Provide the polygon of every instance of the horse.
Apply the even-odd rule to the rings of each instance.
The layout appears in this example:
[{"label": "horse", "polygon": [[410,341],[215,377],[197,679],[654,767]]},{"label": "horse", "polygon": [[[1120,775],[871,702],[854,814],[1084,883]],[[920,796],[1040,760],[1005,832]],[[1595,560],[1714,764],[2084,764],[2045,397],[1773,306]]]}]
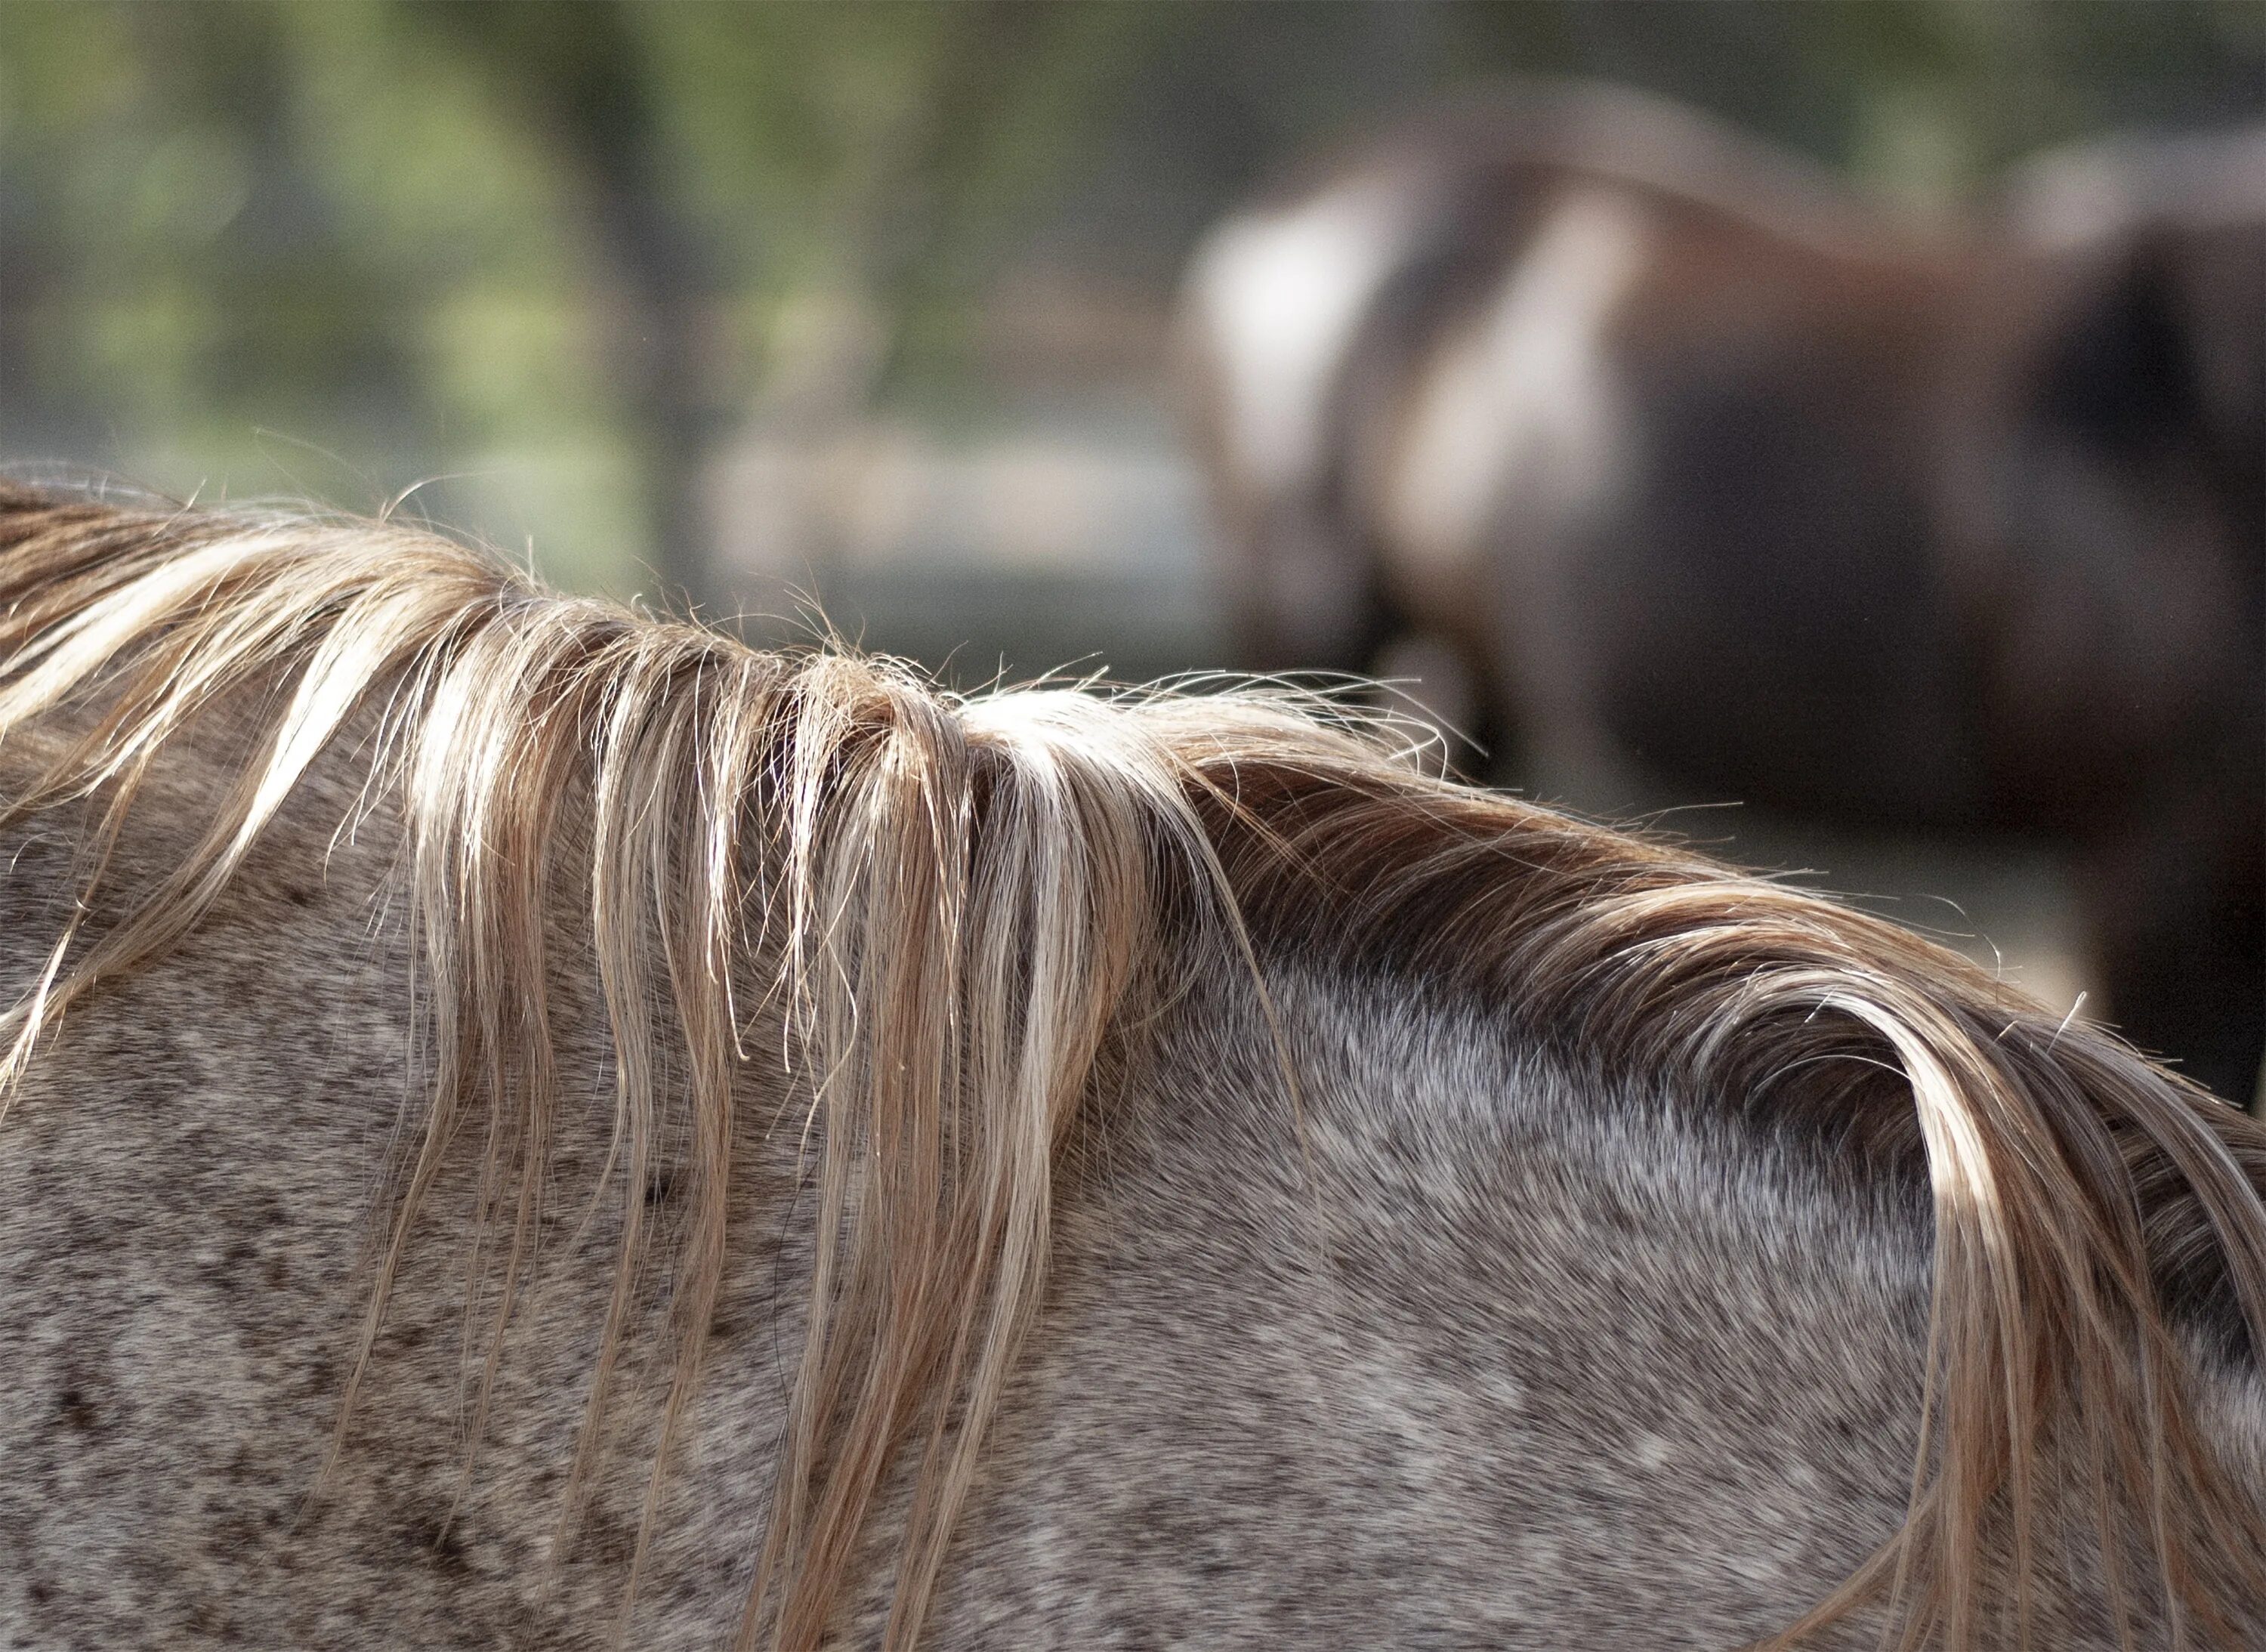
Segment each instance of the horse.
[{"label": "horse", "polygon": [[759,651],[713,630],[548,592],[486,553],[402,524],[75,493],[0,484],[0,1639],[18,1647],[987,1647],[2236,1648],[2266,1634],[2266,1128],[2131,1049],[1870,914],[1450,778],[1391,724],[1263,685],[1207,695],[1038,687],[958,698],[883,660]]},{"label": "horse", "polygon": [[1830,177],[1692,113],[1610,88],[1521,86],[1431,113],[1305,171],[1216,229],[1190,261],[1181,325],[1195,428],[1222,523],[1220,572],[1246,668],[1366,672],[1411,636],[1430,639],[1429,691],[1516,774],[1608,808],[1733,798],[1799,818],[1886,830],[2029,837],[2067,854],[2098,980],[2124,1030],[2229,1097],[2249,1098],[2266,1049],[2266,204],[2257,135],[2096,146],[2034,164],[1965,222],[1925,221],[1853,198]]}]

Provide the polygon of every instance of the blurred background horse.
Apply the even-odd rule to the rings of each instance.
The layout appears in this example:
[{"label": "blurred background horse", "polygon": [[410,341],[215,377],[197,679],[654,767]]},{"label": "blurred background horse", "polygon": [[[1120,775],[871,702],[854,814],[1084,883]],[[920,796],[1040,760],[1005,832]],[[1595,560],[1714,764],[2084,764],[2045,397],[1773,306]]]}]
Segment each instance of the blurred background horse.
[{"label": "blurred background horse", "polygon": [[1412,670],[1444,719],[1473,727],[1507,778],[1603,811],[1723,798],[1874,829],[2032,835],[2065,848],[2107,1015],[2227,1095],[2251,1095],[2266,1028],[2266,127],[2175,143],[2117,143],[2054,156],[2016,174],[1992,212],[1919,223],[1698,114],[1615,89],[1524,86],[1473,99],[1359,146],[1225,222],[1194,260],[1186,318],[1204,450],[1220,503],[1241,662],[1267,669]]}]

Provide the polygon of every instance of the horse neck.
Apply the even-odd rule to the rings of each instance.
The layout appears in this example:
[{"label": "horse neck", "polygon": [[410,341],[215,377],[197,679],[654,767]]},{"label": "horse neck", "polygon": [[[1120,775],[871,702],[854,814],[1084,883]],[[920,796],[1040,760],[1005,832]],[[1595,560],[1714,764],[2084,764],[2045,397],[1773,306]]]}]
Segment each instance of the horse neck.
[{"label": "horse neck", "polygon": [[[1160,1640],[1257,1636],[1313,1644],[1356,1626],[1367,1644],[1485,1643],[1514,1632],[1539,1644],[1619,1646],[1746,1644],[1780,1630],[1854,1571],[1899,1524],[1915,1450],[1927,1334],[1929,1239],[1925,1182],[1868,1183],[1809,1143],[1765,1137],[1728,1118],[1718,1097],[1642,1093],[1603,1083],[1517,1031],[1497,1006],[1446,1001],[1409,980],[1357,979],[1276,960],[1273,1014],[1223,974],[1159,1026],[1111,1106],[1080,1131],[1064,1175],[1049,1311],[992,1444],[985,1487],[962,1539],[970,1562],[939,1604],[939,1647],[973,1647],[1001,1577],[1053,1601],[1143,1597]],[[2033,1604],[2043,1644],[2076,1648],[2117,1644],[2091,1596],[2050,1584]],[[1816,1644],[1872,1645],[1879,1621],[1860,1612]],[[1066,1605],[1068,1640],[1107,1634]],[[1276,1030],[1298,1080],[1292,1098],[1277,1067]],[[2081,1531],[2090,1507],[2050,1511]]]}]

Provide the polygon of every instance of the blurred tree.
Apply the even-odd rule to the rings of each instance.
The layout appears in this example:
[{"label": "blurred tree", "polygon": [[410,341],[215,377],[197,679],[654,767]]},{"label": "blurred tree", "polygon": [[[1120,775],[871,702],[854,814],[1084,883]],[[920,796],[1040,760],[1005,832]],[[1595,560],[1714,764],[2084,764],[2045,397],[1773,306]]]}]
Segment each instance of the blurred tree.
[{"label": "blurred tree", "polygon": [[697,483],[720,417],[705,322],[722,283],[713,259],[683,213],[671,157],[664,150],[662,91],[647,65],[643,39],[619,4],[592,0],[566,9],[543,0],[404,0],[414,17],[451,37],[486,73],[499,99],[521,112],[552,154],[608,278],[596,298],[610,381],[631,433],[653,568],[670,597],[700,603],[711,596]]}]

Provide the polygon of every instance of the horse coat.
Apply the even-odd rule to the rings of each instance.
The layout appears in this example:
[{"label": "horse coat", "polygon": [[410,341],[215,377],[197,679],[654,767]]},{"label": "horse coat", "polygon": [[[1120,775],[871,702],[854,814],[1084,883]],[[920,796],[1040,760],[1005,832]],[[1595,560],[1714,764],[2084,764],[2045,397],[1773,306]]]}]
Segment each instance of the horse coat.
[{"label": "horse coat", "polygon": [[391,525],[134,506],[10,488],[0,498],[0,981],[9,996],[0,1178],[0,1641],[17,1647],[1690,1647],[1908,1641],[1977,1647],[2253,1646],[2266,1631],[2265,1130],[2233,1109],[1878,919],[1528,805],[1430,778],[1381,731],[1281,696],[943,695],[881,663],[757,653],[713,633],[541,592],[478,553]]},{"label": "horse coat", "polygon": [[1591,806],[1724,800],[1883,830],[2028,834],[2065,848],[2108,1008],[2131,1036],[2238,1100],[2251,1097],[2266,1047],[2266,172],[2258,134],[2081,149],[2033,164],[1972,223],[1922,226],[1850,199],[1824,177],[1690,113],[1612,90],[1528,87],[1426,117],[1315,169],[1223,223],[1192,261],[1184,320],[1199,428],[1224,525],[1222,572],[1247,667],[1369,671],[1392,640],[1414,632],[1444,641],[1458,663],[1446,707],[1554,787],[1589,786]]}]

